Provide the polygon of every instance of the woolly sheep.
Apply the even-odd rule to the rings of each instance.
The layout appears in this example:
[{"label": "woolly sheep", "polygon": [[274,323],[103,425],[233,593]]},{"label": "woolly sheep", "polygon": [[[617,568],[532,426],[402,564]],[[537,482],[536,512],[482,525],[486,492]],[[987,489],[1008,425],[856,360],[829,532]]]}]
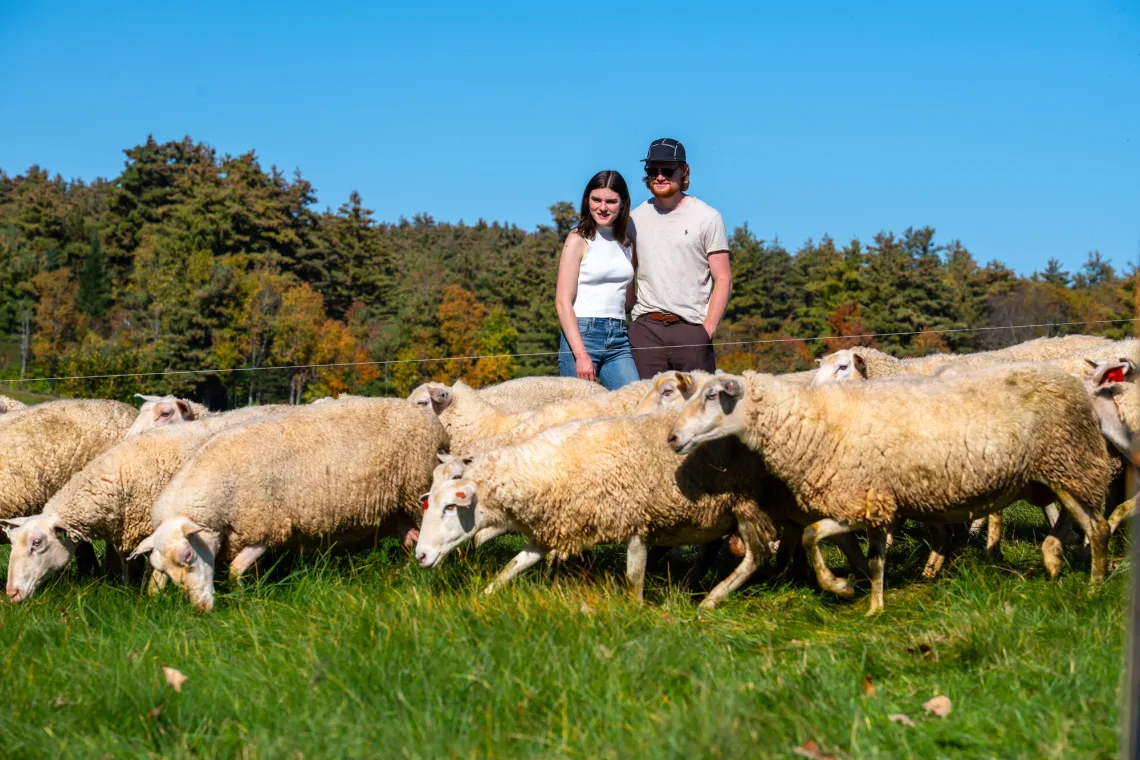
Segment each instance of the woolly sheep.
[{"label": "woolly sheep", "polygon": [[135,394],[135,398],[141,398],[144,402],[139,408],[137,418],[127,434],[128,438],[159,427],[188,422],[207,417],[211,414],[207,408],[197,403],[177,398],[171,395],[161,396]]},{"label": "woolly sheep", "polygon": [[94,458],[121,441],[139,414],[134,407],[117,401],[84,399],[53,401],[10,413],[0,430],[0,520],[38,513],[53,495]]},{"label": "woolly sheep", "polygon": [[487,402],[505,412],[533,412],[553,403],[603,394],[608,391],[599,383],[587,381],[574,377],[533,376],[514,379],[477,390],[478,394]]},{"label": "woolly sheep", "polygon": [[1111,444],[1110,448],[1124,463],[1109,493],[1119,493],[1120,503],[1116,505],[1109,501],[1110,507],[1115,506],[1108,519],[1109,529],[1114,532],[1122,521],[1131,517],[1136,509],[1137,470],[1140,466],[1140,386],[1138,382],[1137,364],[1130,357],[1122,357],[1117,361],[1090,362],[1095,366],[1094,376],[1085,382],[1091,393],[1105,439]]},{"label": "woolly sheep", "polygon": [[1003,507],[1032,482],[1042,483],[1052,490],[1089,537],[1092,551],[1091,582],[1101,582],[1106,570],[1107,525],[1099,511],[1110,472],[1109,458],[1088,397],[1079,380],[1048,366],[1014,365],[947,379],[908,378],[810,388],[796,387],[765,374],[709,377],[679,414],[668,441],[680,453],[706,441],[733,435],[761,454],[772,473],[790,488],[801,508],[821,519],[806,529],[803,540],[822,588],[847,595],[851,589],[830,575],[818,546],[819,539],[867,527],[872,585],[871,611],[882,610],[886,535],[899,518],[956,522]]},{"label": "woolly sheep", "polygon": [[486,590],[488,594],[549,554],[561,559],[603,543],[627,543],[627,579],[636,598],[642,598],[648,546],[703,544],[738,530],[746,545],[745,555],[737,569],[711,592],[701,605],[710,609],[750,577],[776,533],[770,519],[756,501],[767,488],[778,487],[756,464],[756,457],[733,441],[710,447],[681,460],[664,444],[672,414],[583,419],[546,430],[530,440],[473,456],[458,478],[437,480],[431,488],[415,553],[421,567],[436,567],[448,553],[483,529],[504,527],[524,533],[530,541]]},{"label": "woolly sheep", "polygon": [[171,480],[152,507],[153,534],[141,540],[132,556],[149,552],[152,566],[187,591],[193,604],[206,612],[213,608],[213,564],[220,553],[229,561],[231,577],[238,578],[268,547],[335,540],[346,545],[373,540],[378,533],[398,532],[408,547],[415,541],[421,495],[428,490],[437,451],[448,446],[447,434],[435,416],[410,406],[404,400],[375,398],[301,407],[287,414],[253,421],[219,433],[202,446]]},{"label": "woolly sheep", "polygon": [[0,395],[0,416],[26,408],[26,405],[21,402],[6,396]]},{"label": "woolly sheep", "polygon": [[286,412],[294,408],[287,406],[255,406],[241,409],[186,424],[166,426],[144,434],[127,438],[92,460],[49,500],[42,514],[0,521],[12,543],[8,572],[7,595],[14,602],[20,602],[33,595],[46,578],[64,568],[74,553],[78,542],[106,541],[108,560],[113,553],[119,561],[126,580],[126,567],[122,560],[152,529],[151,508],[164,487],[195,450],[211,436],[224,429],[271,414]]}]

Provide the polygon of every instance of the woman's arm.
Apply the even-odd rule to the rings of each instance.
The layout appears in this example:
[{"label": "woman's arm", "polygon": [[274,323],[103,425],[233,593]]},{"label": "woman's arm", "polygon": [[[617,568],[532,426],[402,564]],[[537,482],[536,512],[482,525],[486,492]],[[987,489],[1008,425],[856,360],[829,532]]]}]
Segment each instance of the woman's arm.
[{"label": "woman's arm", "polygon": [[593,381],[595,377],[593,363],[586,350],[578,327],[576,315],[573,308],[581,262],[587,247],[587,241],[573,230],[567,237],[562,250],[557,278],[555,306],[563,332],[575,359],[577,377],[583,379]]}]

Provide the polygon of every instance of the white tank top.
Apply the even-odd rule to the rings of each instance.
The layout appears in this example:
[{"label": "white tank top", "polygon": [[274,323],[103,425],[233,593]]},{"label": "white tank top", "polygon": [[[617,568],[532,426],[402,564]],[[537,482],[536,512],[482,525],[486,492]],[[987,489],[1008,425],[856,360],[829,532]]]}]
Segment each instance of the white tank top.
[{"label": "white tank top", "polygon": [[580,263],[576,296],[573,306],[576,317],[583,318],[587,317],[625,319],[626,288],[633,278],[632,251],[630,247],[620,245],[615,239],[610,228],[598,227],[593,241],[589,239],[586,251]]}]

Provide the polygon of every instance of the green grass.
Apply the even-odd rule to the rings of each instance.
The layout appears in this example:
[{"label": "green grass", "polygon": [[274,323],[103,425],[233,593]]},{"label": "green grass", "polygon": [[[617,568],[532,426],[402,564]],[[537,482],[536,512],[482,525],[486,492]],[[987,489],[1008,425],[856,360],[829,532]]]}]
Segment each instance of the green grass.
[{"label": "green grass", "polygon": [[[1056,583],[1045,578],[1037,548],[1027,541],[1008,544],[1004,566],[987,567],[973,546],[947,565],[943,577],[929,584],[917,580],[925,552],[919,541],[903,537],[890,549],[886,613],[868,619],[866,594],[846,603],[810,588],[761,578],[712,613],[698,613],[692,599],[671,587],[663,573],[684,570],[686,554],[651,578],[644,607],[628,601],[619,584],[624,552],[604,547],[553,580],[532,572],[490,598],[480,589],[522,542],[506,537],[448,560],[435,572],[419,570],[393,543],[361,556],[308,555],[286,568],[283,563],[241,589],[223,588],[214,615],[196,614],[175,592],[149,598],[138,591],[65,574],[26,605],[0,607],[0,746],[5,757],[199,756],[298,757],[786,757],[810,740],[840,757],[1111,757],[1118,748],[1128,568],[1121,563],[1094,592],[1087,587],[1087,563],[1072,549],[1072,564]],[[954,710],[944,719],[925,716],[922,704],[938,693],[950,698]],[[162,665],[179,668],[188,678],[180,694],[165,684]],[[1012,519],[1029,534],[1035,514],[1024,511]],[[887,719],[895,712],[909,716],[914,728]],[[1117,537],[1113,559],[1123,558],[1128,546]],[[866,696],[861,685],[869,674],[877,694]]]}]

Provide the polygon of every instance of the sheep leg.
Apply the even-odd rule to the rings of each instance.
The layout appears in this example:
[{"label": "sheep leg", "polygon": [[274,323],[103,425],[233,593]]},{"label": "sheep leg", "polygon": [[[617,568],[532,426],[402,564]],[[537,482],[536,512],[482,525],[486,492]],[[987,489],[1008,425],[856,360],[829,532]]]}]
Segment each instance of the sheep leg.
[{"label": "sheep leg", "polygon": [[685,575],[680,582],[680,587],[686,589],[690,588],[702,579],[708,572],[716,560],[723,542],[717,540],[703,544],[699,547],[697,557],[693,566]]},{"label": "sheep leg", "polygon": [[795,557],[797,547],[802,546],[803,526],[797,523],[790,521],[784,525],[776,553],[776,574],[780,575],[787,572]]},{"label": "sheep leg", "polygon": [[884,609],[884,595],[885,555],[887,544],[887,531],[881,528],[869,528],[868,533],[869,540],[868,549],[868,562],[871,572],[871,595],[869,615],[880,612]]},{"label": "sheep leg", "polygon": [[1071,528],[1071,517],[1066,513],[1060,513],[1053,523],[1049,534],[1044,541],[1042,545],[1043,562],[1049,576],[1054,579],[1059,575],[1063,562],[1063,543],[1062,536],[1069,532]]},{"label": "sheep leg", "polygon": [[77,544],[75,555],[79,576],[83,577],[94,575],[99,565],[94,549],[91,543],[85,541]]},{"label": "sheep leg", "polygon": [[530,541],[525,548],[513,558],[508,563],[500,573],[484,591],[484,594],[491,594],[498,588],[504,585],[518,575],[538,562],[546,555],[548,550],[537,545]]},{"label": "sheep leg", "polygon": [[821,588],[843,597],[851,597],[855,593],[850,582],[846,580],[841,581],[835,577],[825,563],[822,552],[819,547],[819,542],[826,538],[842,535],[858,529],[859,525],[852,525],[831,519],[824,519],[809,525],[804,531],[802,539],[804,548],[809,557],[816,575],[817,581]]},{"label": "sheep leg", "polygon": [[631,595],[639,602],[643,600],[644,584],[649,551],[648,545],[642,536],[635,535],[627,542],[627,557],[626,578]]},{"label": "sheep leg", "polygon": [[1004,519],[1002,511],[998,510],[990,514],[987,519],[987,533],[986,550],[988,558],[991,563],[999,563],[1004,560],[1001,548],[1001,541],[1003,530],[1003,525]]},{"label": "sheep leg", "polygon": [[745,554],[737,568],[725,579],[715,587],[701,603],[698,608],[707,610],[712,609],[731,593],[740,587],[755,571],[758,567],[761,559],[767,555],[767,546],[756,532],[748,525],[742,522],[739,526],[739,535],[743,540],[745,548]]},{"label": "sheep leg", "polygon": [[[846,533],[830,537],[830,542],[837,546],[842,552],[847,560],[849,569],[849,577],[857,573],[866,578],[870,578],[870,570],[866,559],[856,537],[850,533]],[[887,538],[890,539],[890,533]]]},{"label": "sheep leg", "polygon": [[476,532],[475,539],[475,546],[481,546],[495,538],[510,532],[510,527],[506,526],[492,526],[494,527],[483,528]]},{"label": "sheep leg", "polygon": [[1133,516],[1136,510],[1137,504],[1137,495],[1122,503],[1115,508],[1108,519],[1108,525],[1111,532],[1115,532],[1121,522]]},{"label": "sheep leg", "polygon": [[242,549],[233,559],[230,563],[229,571],[229,575],[231,582],[239,582],[242,575],[266,552],[268,547],[265,545],[254,545]]},{"label": "sheep leg", "polygon": [[926,564],[922,573],[922,577],[927,580],[933,579],[939,573],[950,550],[950,544],[947,526],[936,524],[928,524],[927,528],[931,536],[931,549]]},{"label": "sheep leg", "polygon": [[1091,551],[1090,583],[1095,584],[1103,581],[1107,570],[1107,547],[1110,534],[1108,525],[1099,508],[1087,509],[1064,489],[1054,489],[1054,491],[1069,514],[1079,525],[1088,539]]}]

